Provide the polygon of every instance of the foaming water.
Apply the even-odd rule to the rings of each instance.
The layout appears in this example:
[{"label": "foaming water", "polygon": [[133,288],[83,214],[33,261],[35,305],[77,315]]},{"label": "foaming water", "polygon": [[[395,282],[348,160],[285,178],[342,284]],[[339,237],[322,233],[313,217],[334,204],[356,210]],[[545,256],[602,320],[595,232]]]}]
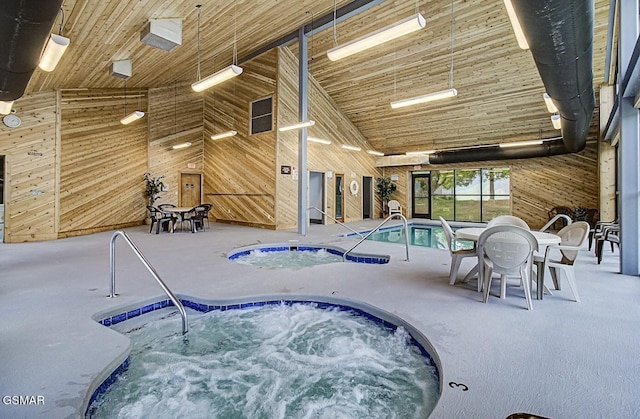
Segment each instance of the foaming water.
[{"label": "foaming water", "polygon": [[[176,322],[169,320],[155,321],[129,331],[133,346],[129,370],[97,401],[91,417],[98,418],[269,418],[426,418],[434,408],[438,395],[438,384],[434,369],[415,346],[409,343],[409,335],[403,328],[391,332],[363,317],[335,309],[320,309],[308,304],[295,304],[213,312],[191,316],[188,344],[176,332]],[[124,331],[128,321],[113,327]]]},{"label": "foaming water", "polygon": [[269,268],[298,267],[305,267],[338,262],[342,262],[342,256],[330,253],[324,249],[299,251],[275,251],[265,252],[258,249],[251,251],[249,254],[241,256],[235,259],[238,263]]}]

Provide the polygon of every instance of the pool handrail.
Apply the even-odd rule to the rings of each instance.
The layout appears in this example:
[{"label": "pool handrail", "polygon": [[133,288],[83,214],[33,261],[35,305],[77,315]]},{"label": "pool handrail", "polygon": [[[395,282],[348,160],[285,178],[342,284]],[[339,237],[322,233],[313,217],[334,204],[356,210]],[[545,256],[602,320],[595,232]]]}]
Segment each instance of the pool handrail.
[{"label": "pool handrail", "polygon": [[409,233],[408,222],[405,216],[399,213],[395,213],[390,215],[377,226],[369,232],[363,237],[353,246],[343,254],[343,261],[346,261],[346,256],[359,245],[363,242],[371,235],[377,231],[390,220],[394,218],[401,218],[403,222],[404,234],[405,238],[406,256],[405,261],[409,261]]},{"label": "pool handrail", "polygon": [[117,237],[120,236],[124,238],[136,255],[155,279],[169,298],[178,309],[182,318],[182,332],[184,336],[188,331],[188,323],[186,311],[182,303],[161,279],[156,271],[151,264],[137,247],[127,234],[123,231],[117,230],[112,236],[110,242],[110,272],[111,286],[109,298],[114,298],[118,296],[115,292],[115,245]]},{"label": "pool handrail", "polygon": [[359,232],[353,229],[342,222],[336,219],[322,210],[316,207],[310,207],[308,208],[307,209],[307,213],[312,209],[317,211],[328,217],[338,224],[339,224],[356,234],[357,234],[361,237],[363,237],[363,235]]}]

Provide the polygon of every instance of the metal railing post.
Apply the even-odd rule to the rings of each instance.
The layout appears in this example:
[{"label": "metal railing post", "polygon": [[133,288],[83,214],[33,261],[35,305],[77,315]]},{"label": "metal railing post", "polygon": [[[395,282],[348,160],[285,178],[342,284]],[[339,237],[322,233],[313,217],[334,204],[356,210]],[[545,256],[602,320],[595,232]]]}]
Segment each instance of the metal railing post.
[{"label": "metal railing post", "polygon": [[406,218],[401,214],[398,213],[390,215],[377,226],[368,233],[353,246],[343,254],[343,261],[346,261],[346,256],[359,245],[363,242],[370,236],[381,228],[385,224],[390,220],[397,217],[401,218],[403,222],[404,233],[405,237],[406,257],[405,261],[409,261],[409,235],[408,222]]}]

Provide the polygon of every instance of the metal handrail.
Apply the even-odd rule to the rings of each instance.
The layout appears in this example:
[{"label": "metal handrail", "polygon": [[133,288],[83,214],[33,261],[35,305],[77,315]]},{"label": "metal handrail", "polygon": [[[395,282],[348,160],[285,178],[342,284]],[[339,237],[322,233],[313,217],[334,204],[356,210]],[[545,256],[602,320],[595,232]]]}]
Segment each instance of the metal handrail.
[{"label": "metal handrail", "polygon": [[331,219],[335,222],[343,226],[349,230],[357,234],[361,237],[363,237],[363,235],[359,232],[351,228],[342,222],[336,219],[322,210],[318,208],[314,207],[309,207],[308,209],[307,207],[307,212],[313,209],[318,211]]},{"label": "metal handrail", "polygon": [[346,261],[346,256],[359,245],[363,242],[371,235],[377,231],[385,224],[390,220],[394,218],[398,217],[402,219],[405,233],[404,235],[405,237],[406,257],[405,261],[409,261],[409,235],[408,222],[405,216],[399,213],[395,213],[390,215],[384,220],[376,227],[367,234],[359,241],[353,246],[343,254],[343,261]]},{"label": "metal handrail", "polygon": [[115,293],[115,243],[118,236],[122,236],[155,279],[173,303],[178,309],[182,318],[182,333],[185,334],[188,332],[188,322],[186,312],[182,303],[173,293],[160,278],[157,272],[146,258],[137,247],[126,233],[122,231],[115,231],[111,238],[110,245],[110,268],[111,290],[108,298],[115,298],[118,294]]}]

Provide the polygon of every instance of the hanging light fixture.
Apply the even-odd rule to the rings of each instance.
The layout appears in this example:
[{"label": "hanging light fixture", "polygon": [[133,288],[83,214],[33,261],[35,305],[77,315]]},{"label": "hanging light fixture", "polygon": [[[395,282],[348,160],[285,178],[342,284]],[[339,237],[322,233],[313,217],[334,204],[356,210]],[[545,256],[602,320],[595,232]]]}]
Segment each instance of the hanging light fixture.
[{"label": "hanging light fixture", "polygon": [[326,145],[330,145],[332,142],[329,140],[324,139],[311,136],[307,136],[307,140],[313,142],[322,144]]},{"label": "hanging light fixture", "polygon": [[[340,59],[365,50],[424,28],[426,25],[426,19],[419,13],[418,13],[393,24],[356,39],[340,46],[337,46],[327,51],[327,56],[332,62]],[[335,16],[334,18],[334,29],[335,27]]]},{"label": "hanging light fixture", "polygon": [[517,147],[535,145],[539,145],[543,143],[543,140],[539,140],[522,141],[518,142],[500,143],[498,146],[502,148]]},{"label": "hanging light fixture", "polygon": [[12,108],[14,101],[0,101],[0,114],[5,115],[7,115],[11,113]]},{"label": "hanging light fixture", "polygon": [[50,72],[54,70],[70,43],[70,39],[62,36],[62,31],[64,20],[64,12],[61,6],[60,11],[62,16],[59,28],[59,34],[51,34],[40,59],[38,66],[41,69],[45,71]]},{"label": "hanging light fixture", "polygon": [[557,129],[561,129],[561,118],[559,114],[555,114],[550,117],[554,128]]},{"label": "hanging light fixture", "polygon": [[368,149],[366,152],[372,155],[379,156],[384,156],[384,153],[374,150]]},{"label": "hanging light fixture", "polygon": [[196,5],[197,11],[197,19],[198,23],[197,32],[197,49],[198,53],[197,76],[198,81],[194,82],[191,86],[194,91],[200,92],[216,85],[239,75],[243,72],[243,69],[237,65],[236,31],[235,26],[235,15],[234,18],[234,34],[233,57],[233,64],[211,75],[201,79],[200,66],[200,21],[201,5]]},{"label": "hanging light fixture", "polygon": [[550,96],[545,92],[544,94],[543,92],[543,98],[545,102],[545,104],[547,108],[550,113],[554,113],[558,112],[558,110]]},{"label": "hanging light fixture", "polygon": [[344,150],[345,149],[353,151],[361,151],[361,149],[360,147],[344,144],[341,146]]},{"label": "hanging light fixture", "polygon": [[[438,92],[427,94],[406,99],[393,101],[390,105],[392,109],[394,109],[433,101],[457,96],[458,92],[453,86],[453,79],[454,63],[453,59],[454,45],[454,5],[452,0],[451,5],[451,16],[450,39],[450,48],[451,52],[449,78],[449,88]],[[394,81],[394,90],[395,88],[395,79]]]},{"label": "hanging light fixture", "polygon": [[515,35],[518,44],[521,49],[529,49],[529,45],[518,19],[517,15],[513,6],[511,0],[504,0],[505,7]]},{"label": "hanging light fixture", "polygon": [[126,82],[126,78],[124,81],[124,112],[125,116],[124,117],[120,119],[120,123],[124,125],[126,125],[144,117],[145,113],[137,110],[128,115],[127,114],[126,109],[127,105]]},{"label": "hanging light fixture", "polygon": [[180,149],[189,147],[193,144],[190,142],[184,142],[186,143],[177,144],[172,146],[172,149]]},{"label": "hanging light fixture", "polygon": [[409,156],[412,155],[427,155],[435,153],[435,150],[427,150],[425,151],[410,151],[405,153],[405,155]]}]

